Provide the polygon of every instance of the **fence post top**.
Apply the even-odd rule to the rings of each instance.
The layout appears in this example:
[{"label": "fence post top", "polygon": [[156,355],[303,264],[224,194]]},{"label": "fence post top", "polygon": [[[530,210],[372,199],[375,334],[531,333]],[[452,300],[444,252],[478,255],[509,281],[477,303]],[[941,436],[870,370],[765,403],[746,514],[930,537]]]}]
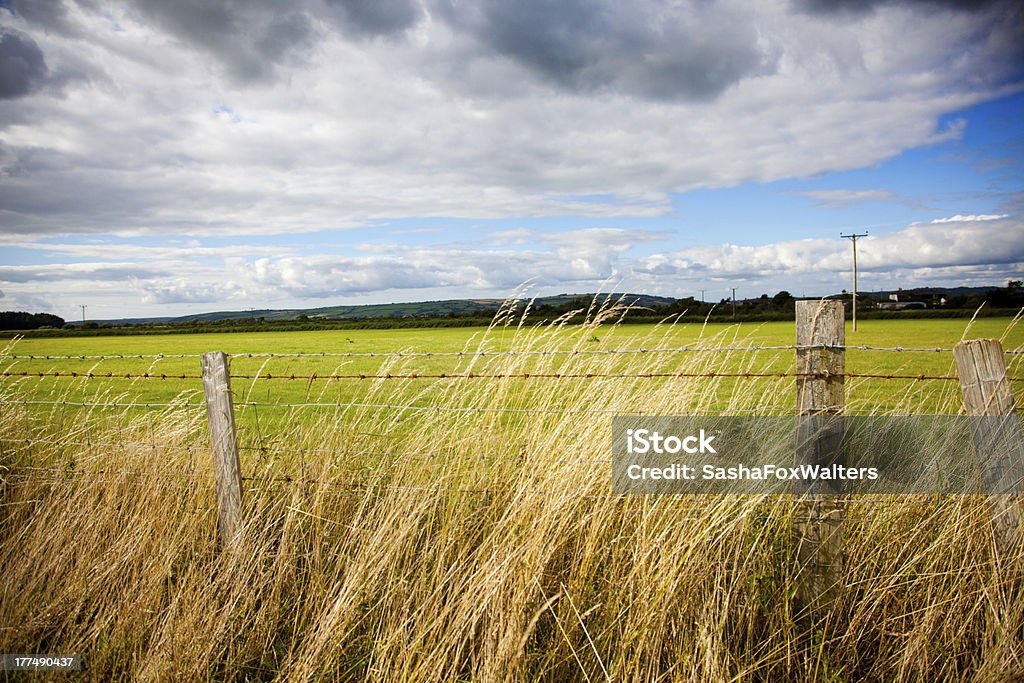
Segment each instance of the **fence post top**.
[{"label": "fence post top", "polygon": [[1001,349],[1002,347],[1001,343],[998,339],[990,338],[978,338],[976,339],[967,339],[959,341],[954,347],[954,353],[958,349],[962,348],[990,346]]}]

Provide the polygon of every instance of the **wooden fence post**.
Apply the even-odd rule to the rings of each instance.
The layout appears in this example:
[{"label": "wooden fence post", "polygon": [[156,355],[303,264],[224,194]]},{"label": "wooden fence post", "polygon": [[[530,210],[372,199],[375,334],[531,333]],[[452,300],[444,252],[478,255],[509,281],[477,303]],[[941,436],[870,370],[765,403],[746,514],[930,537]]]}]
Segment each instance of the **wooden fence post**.
[{"label": "wooden fence post", "polygon": [[961,386],[965,411],[969,416],[1000,418],[1012,418],[1004,420],[979,420],[972,424],[972,434],[981,472],[984,490],[1000,494],[989,499],[997,542],[1004,548],[1012,547],[1020,535],[1021,520],[1022,466],[1024,462],[1024,444],[1016,416],[1016,407],[1001,344],[995,339],[978,339],[959,342],[954,349],[954,358]]},{"label": "wooden fence post", "polygon": [[[796,457],[798,464],[830,464],[840,457],[844,427],[840,420],[845,404],[845,362],[843,346],[845,342],[844,308],[842,301],[796,301],[796,355],[798,424]],[[798,560],[801,566],[798,593],[803,604],[813,607],[825,606],[835,594],[835,587],[842,568],[842,533],[843,507],[830,495],[841,492],[814,485],[796,492],[802,496],[798,514],[802,519],[795,526]]]},{"label": "wooden fence post", "polygon": [[222,547],[230,547],[236,538],[241,524],[241,508],[242,496],[241,473],[235,426],[228,360],[225,352],[208,352],[201,356],[202,378],[207,410],[210,439],[215,471],[218,512],[218,525]]}]

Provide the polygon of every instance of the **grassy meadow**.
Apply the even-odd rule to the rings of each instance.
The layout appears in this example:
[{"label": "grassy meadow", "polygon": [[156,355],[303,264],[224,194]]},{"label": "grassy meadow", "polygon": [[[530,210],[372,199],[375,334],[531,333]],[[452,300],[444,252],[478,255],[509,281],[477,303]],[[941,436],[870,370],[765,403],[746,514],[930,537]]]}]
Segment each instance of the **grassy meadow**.
[{"label": "grassy meadow", "polygon": [[[793,372],[793,350],[706,350],[793,344],[793,323],[537,326],[510,312],[490,328],[26,339],[7,347],[4,372],[92,372],[93,378],[6,376],[0,388],[0,652],[82,653],[86,680],[693,681],[1017,680],[1024,675],[1024,569],[1021,548],[996,544],[986,500],[970,496],[893,496],[848,503],[842,559],[831,604],[808,606],[796,595],[802,570],[794,540],[802,508],[789,499],[743,496],[615,496],[610,493],[610,417],[613,412],[785,414],[795,408],[793,377],[722,377],[722,373]],[[26,359],[14,355],[191,355],[213,350],[234,354],[231,363],[244,485],[244,530],[231,551],[218,548],[215,494],[199,379],[105,378],[99,374],[199,374],[198,358]],[[949,348],[962,338],[997,337],[1007,350],[1024,348],[1024,328],[1005,318],[975,320],[861,321],[847,345]],[[870,414],[959,413],[957,381],[849,378],[846,389],[849,411]],[[951,353],[850,350],[845,354],[848,373],[953,376]],[[452,356],[273,358],[244,355],[266,353],[466,353]],[[681,353],[602,353],[682,346],[706,349]],[[466,379],[411,377],[442,374],[499,375]],[[1022,355],[1010,355],[1012,377],[1021,377]],[[376,379],[321,379],[326,375],[373,375]],[[667,372],[720,376],[636,377]],[[521,373],[573,376],[514,378]]]}]

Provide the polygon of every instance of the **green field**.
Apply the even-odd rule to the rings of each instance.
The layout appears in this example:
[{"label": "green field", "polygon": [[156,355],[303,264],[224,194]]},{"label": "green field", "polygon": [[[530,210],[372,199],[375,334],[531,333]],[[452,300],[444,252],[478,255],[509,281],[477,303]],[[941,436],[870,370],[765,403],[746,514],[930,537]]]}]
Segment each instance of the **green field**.
[{"label": "green field", "polygon": [[[682,414],[712,411],[783,415],[795,409],[795,378],[758,375],[794,372],[795,351],[758,348],[793,345],[795,332],[793,323],[531,327],[514,323],[486,328],[454,328],[33,339],[19,340],[2,366],[6,373],[78,373],[78,377],[9,376],[2,379],[7,412],[18,416],[19,431],[52,442],[90,443],[93,432],[118,427],[122,441],[126,423],[135,424],[135,441],[156,442],[154,432],[169,412],[184,419],[189,428],[182,437],[190,448],[204,440],[205,417],[197,354],[220,349],[232,355],[233,392],[244,466],[258,453],[260,469],[295,472],[295,451],[396,452],[405,432],[442,415],[460,419],[473,418],[472,408],[502,422],[501,433],[520,439],[568,407],[591,412],[589,428],[605,429],[611,412]],[[846,371],[855,374],[940,377],[926,380],[849,377],[846,388],[848,412],[876,414],[960,413],[960,392],[949,350],[962,338],[1000,337],[1007,351],[1019,350],[1024,342],[1024,328],[1007,319],[985,318],[975,322],[948,320],[861,321],[857,334],[847,329],[847,344],[887,348],[948,349],[942,352],[847,350]],[[1021,377],[1022,354],[1008,354],[1011,377]],[[469,373],[485,376],[472,379],[437,377]],[[686,377],[638,377],[677,372]],[[65,356],[126,356],[122,358],[69,358]],[[287,354],[321,354],[341,356],[291,357]],[[518,378],[519,374],[571,376]],[[1014,389],[1021,397],[1024,382],[1014,382]],[[737,373],[750,373],[750,377],[713,376]],[[646,353],[605,353],[642,349]],[[351,428],[353,423],[379,426]]]},{"label": "green field", "polygon": [[[24,339],[10,345],[9,354],[43,356],[166,355],[194,355],[217,350],[238,356],[233,361],[233,373],[275,375],[413,373],[456,373],[465,370],[472,352],[483,351],[579,349],[584,352],[643,348],[769,346],[794,344],[794,324],[769,322],[730,325],[724,324],[632,325],[595,328],[572,326],[559,330],[514,327],[365,330]],[[1004,318],[983,318],[971,323],[965,320],[861,320],[856,335],[847,327],[847,344],[886,347],[950,348],[963,338],[999,338],[1007,351],[1024,348],[1024,327]],[[199,388],[195,380],[18,379],[9,377],[4,380],[29,395],[56,397],[68,391],[68,400],[105,393],[130,396],[136,402],[160,402]],[[0,360],[6,372],[148,373],[197,375],[199,370],[198,358]],[[950,375],[953,367],[951,353],[893,353],[854,350],[847,351],[847,370],[852,373]],[[785,370],[793,365],[793,351],[741,352],[719,353],[721,370],[746,368],[752,371]],[[466,351],[467,357],[390,359],[376,358],[246,358],[245,354],[329,353],[334,354],[453,352]],[[262,398],[299,399],[323,387],[289,386],[282,381],[269,388],[255,389]],[[692,354],[665,354],[657,369],[686,368]],[[851,382],[851,398],[874,389],[874,381]],[[600,354],[576,362],[584,369],[604,363]],[[249,392],[252,382],[235,382],[235,390]],[[1016,368],[1020,356],[1009,356]],[[933,384],[928,391],[942,391]]]},{"label": "green field", "polygon": [[[829,602],[809,601],[802,592],[809,566],[797,540],[808,510],[784,496],[616,496],[609,491],[610,413],[792,413],[796,383],[791,374],[795,351],[750,348],[794,344],[793,324],[519,327],[30,339],[7,348],[0,402],[0,647],[7,652],[79,652],[85,657],[88,680],[211,680],[550,681],[579,680],[692,681],[1012,680],[1024,674],[1024,569],[1020,541],[1008,547],[994,530],[987,501],[977,496],[897,496],[849,501],[844,509],[843,548]],[[846,379],[846,406],[851,413],[960,413],[960,392],[950,352],[847,350],[847,373],[926,376],[940,379]],[[230,352],[244,491],[242,531],[232,551],[218,546],[215,493],[197,353]],[[1006,350],[1021,350],[1024,330],[1007,319],[980,319],[975,325],[949,320],[863,321],[847,345],[950,348],[963,337],[1001,337]],[[390,354],[465,353],[439,356],[247,357],[265,353]],[[159,355],[184,354],[190,358],[30,359],[15,356]],[[106,374],[190,375],[187,379],[101,377]],[[1021,354],[1009,354],[1011,377],[1022,378]],[[69,371],[93,377],[15,376]],[[368,377],[324,380],[324,374]]]}]

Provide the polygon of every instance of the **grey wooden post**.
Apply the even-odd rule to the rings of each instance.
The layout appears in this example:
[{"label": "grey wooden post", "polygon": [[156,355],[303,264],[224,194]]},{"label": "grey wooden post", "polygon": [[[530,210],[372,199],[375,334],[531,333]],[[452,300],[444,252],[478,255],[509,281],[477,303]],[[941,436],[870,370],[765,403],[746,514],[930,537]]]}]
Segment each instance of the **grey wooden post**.
[{"label": "grey wooden post", "polygon": [[[842,301],[796,301],[796,353],[798,426],[796,455],[798,464],[828,464],[840,458],[843,430],[840,419],[845,405],[844,309]],[[825,606],[835,594],[834,588],[842,569],[842,534],[843,506],[831,496],[840,492],[815,485],[795,492],[802,496],[797,514],[800,518],[795,527],[798,559],[801,568],[798,594],[804,604],[814,607]]]},{"label": "grey wooden post", "polygon": [[972,423],[972,435],[981,473],[981,479],[985,490],[996,494],[989,500],[997,544],[1008,549],[1020,538],[1021,524],[1022,463],[1024,463],[1024,448],[1013,393],[1001,344],[995,339],[978,339],[959,342],[954,349],[954,358],[961,386],[965,411],[969,416],[985,417]]},{"label": "grey wooden post", "polygon": [[205,353],[201,356],[202,378],[207,410],[211,446],[214,464],[218,510],[218,524],[220,540],[223,547],[230,547],[237,537],[241,522],[242,487],[240,465],[236,434],[228,361],[227,355],[222,351]]}]

